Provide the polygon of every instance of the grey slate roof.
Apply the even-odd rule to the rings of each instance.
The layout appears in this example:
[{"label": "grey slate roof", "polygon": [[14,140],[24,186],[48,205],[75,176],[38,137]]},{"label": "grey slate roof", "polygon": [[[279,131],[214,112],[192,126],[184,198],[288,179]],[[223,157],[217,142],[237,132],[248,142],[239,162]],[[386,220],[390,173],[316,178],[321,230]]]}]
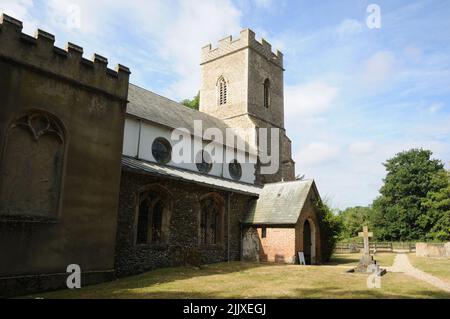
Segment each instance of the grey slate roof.
[{"label": "grey slate roof", "polygon": [[245,218],[243,222],[247,224],[296,224],[302,209],[305,203],[309,192],[314,183],[314,180],[301,180],[303,181],[281,182],[277,183],[265,184],[259,195],[259,198],[249,213]]},{"label": "grey slate roof", "polygon": [[[224,121],[200,111],[188,108],[181,104],[162,96],[142,88],[130,83],[129,87],[128,98],[129,102],[127,106],[127,114],[169,127],[173,129],[180,128],[187,128],[193,135],[194,131],[194,120],[201,120],[203,130],[210,128],[217,128],[223,132],[225,140],[225,132],[226,128],[230,128]],[[256,151],[246,143],[244,143],[245,147],[244,151],[256,154]]]},{"label": "grey slate roof", "polygon": [[216,127],[223,130],[228,127],[223,121],[219,119],[202,112],[188,108],[181,104],[130,83],[129,87],[127,113],[141,118],[173,128],[186,128],[193,132],[193,120],[202,120],[204,129],[211,127]]},{"label": "grey slate roof", "polygon": [[156,163],[143,161],[127,156],[122,156],[122,166],[136,172],[168,177],[174,179],[190,182],[205,186],[234,192],[249,195],[258,196],[262,188],[260,187],[248,184],[236,182],[212,176],[172,167],[158,164]]}]

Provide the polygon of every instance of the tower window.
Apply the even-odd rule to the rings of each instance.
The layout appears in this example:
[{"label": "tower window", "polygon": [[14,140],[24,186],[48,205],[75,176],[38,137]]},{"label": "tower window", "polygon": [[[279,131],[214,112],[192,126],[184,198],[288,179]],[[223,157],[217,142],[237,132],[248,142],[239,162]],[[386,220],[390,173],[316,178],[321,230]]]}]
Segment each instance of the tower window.
[{"label": "tower window", "polygon": [[270,99],[270,83],[269,79],[266,79],[264,82],[264,105],[267,109],[269,107]]},{"label": "tower window", "polygon": [[218,104],[221,105],[225,105],[227,102],[227,84],[224,78],[222,77],[221,77],[218,82]]}]

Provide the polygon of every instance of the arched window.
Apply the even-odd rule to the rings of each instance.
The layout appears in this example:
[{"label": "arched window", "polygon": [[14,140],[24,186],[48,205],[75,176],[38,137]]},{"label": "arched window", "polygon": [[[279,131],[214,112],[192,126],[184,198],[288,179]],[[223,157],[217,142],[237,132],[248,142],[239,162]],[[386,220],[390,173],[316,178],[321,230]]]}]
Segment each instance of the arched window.
[{"label": "arched window", "polygon": [[270,83],[269,79],[266,79],[264,82],[264,105],[267,109],[269,107],[270,103]]},{"label": "arched window", "polygon": [[139,202],[137,215],[136,236],[136,244],[163,244],[167,243],[169,234],[170,222],[171,202],[169,194],[163,188],[156,186],[151,186],[149,187],[145,187],[139,194]]},{"label": "arched window", "polygon": [[200,214],[200,243],[204,245],[211,245],[218,244],[222,243],[223,237],[223,230],[224,208],[224,199],[219,195],[214,193],[204,196],[201,200],[200,205],[201,209]]},{"label": "arched window", "polygon": [[218,104],[221,105],[225,105],[227,102],[227,95],[228,93],[227,88],[227,84],[224,78],[222,77],[220,77],[218,81],[217,88],[218,86]]},{"label": "arched window", "polygon": [[59,119],[48,113],[41,111],[33,111],[20,117],[11,123],[7,132],[0,170],[0,214],[24,218],[57,218],[59,212],[66,140],[64,127]]}]

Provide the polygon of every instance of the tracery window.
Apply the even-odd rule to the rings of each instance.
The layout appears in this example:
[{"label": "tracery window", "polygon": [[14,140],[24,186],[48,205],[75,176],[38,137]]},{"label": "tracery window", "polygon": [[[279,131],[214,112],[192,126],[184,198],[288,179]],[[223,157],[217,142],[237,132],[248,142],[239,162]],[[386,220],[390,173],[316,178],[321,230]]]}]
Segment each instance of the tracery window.
[{"label": "tracery window", "polygon": [[64,157],[66,140],[63,126],[60,120],[47,112],[39,111],[33,111],[13,121],[8,128],[0,170],[0,214],[26,218],[57,218],[59,210],[64,164]]}]

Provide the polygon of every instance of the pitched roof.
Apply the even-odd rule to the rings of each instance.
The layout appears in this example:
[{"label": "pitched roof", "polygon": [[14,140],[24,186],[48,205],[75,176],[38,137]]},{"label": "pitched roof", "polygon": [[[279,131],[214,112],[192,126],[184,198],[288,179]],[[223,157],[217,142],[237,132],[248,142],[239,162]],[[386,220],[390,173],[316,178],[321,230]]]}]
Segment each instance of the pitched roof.
[{"label": "pitched roof", "polygon": [[187,170],[177,168],[156,163],[143,161],[127,156],[122,156],[122,167],[129,170],[139,173],[149,174],[159,176],[163,176],[168,178],[190,182],[212,188],[220,189],[253,196],[258,196],[262,188],[254,185],[238,182],[228,180]]},{"label": "pitched roof", "polygon": [[[217,128],[223,132],[224,136],[227,128],[230,128],[224,121],[208,114],[187,107],[179,103],[157,94],[130,83],[129,87],[128,98],[129,102],[127,106],[127,114],[166,126],[173,129],[180,128],[187,128],[193,135],[194,131],[194,120],[201,120],[203,131],[209,128]],[[244,143],[246,147],[245,151],[255,154],[255,150],[246,143]],[[238,148],[239,144],[237,145],[231,145]]]},{"label": "pitched roof", "polygon": [[314,184],[314,180],[300,180],[302,181],[281,182],[277,183],[265,184],[256,203],[252,208],[245,218],[243,222],[247,224],[296,224],[297,221],[308,196],[309,191]]}]

